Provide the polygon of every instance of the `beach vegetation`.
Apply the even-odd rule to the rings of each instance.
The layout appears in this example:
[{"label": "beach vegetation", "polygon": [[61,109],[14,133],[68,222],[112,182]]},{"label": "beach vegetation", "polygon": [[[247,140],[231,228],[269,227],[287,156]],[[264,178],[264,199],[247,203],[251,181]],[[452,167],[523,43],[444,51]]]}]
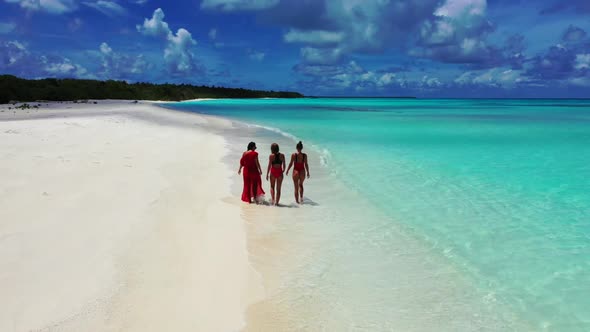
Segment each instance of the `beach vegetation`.
[{"label": "beach vegetation", "polygon": [[15,101],[26,102],[42,100],[53,101],[72,101],[87,102],[91,99],[148,100],[177,101],[204,98],[295,98],[304,97],[300,93],[285,91],[270,91],[208,86],[203,85],[199,86],[186,84],[175,84],[131,83],[113,80],[103,81],[95,80],[47,78],[43,79],[24,79],[9,75],[0,75],[0,103],[4,104]]}]

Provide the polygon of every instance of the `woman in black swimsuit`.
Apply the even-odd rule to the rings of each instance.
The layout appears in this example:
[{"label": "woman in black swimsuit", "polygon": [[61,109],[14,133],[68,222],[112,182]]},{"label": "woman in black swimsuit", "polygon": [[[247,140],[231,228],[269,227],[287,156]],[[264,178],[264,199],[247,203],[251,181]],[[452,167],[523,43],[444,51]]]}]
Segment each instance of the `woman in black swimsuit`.
[{"label": "woman in black swimsuit", "polygon": [[[279,152],[279,146],[276,142],[271,145],[271,152],[272,152],[269,156],[266,178],[268,182],[269,178],[269,171],[270,173],[271,194],[272,200],[271,204],[278,206],[280,201],[281,193],[281,189],[283,178],[283,172],[285,168],[285,158],[283,154]],[[276,185],[276,196],[275,193],[275,183]]]}]

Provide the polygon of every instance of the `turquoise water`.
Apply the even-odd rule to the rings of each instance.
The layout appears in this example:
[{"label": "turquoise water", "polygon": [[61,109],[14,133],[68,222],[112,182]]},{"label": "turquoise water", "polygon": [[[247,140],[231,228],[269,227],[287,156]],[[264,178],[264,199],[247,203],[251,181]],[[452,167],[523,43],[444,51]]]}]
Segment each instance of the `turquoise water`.
[{"label": "turquoise water", "polygon": [[307,147],[318,151],[327,170],[349,188],[365,197],[394,223],[444,257],[470,279],[480,289],[503,303],[538,330],[559,331],[590,331],[590,196],[590,100],[448,100],[336,99],[321,98],[289,100],[223,100],[177,103],[173,108],[226,117],[274,129],[302,140]]}]

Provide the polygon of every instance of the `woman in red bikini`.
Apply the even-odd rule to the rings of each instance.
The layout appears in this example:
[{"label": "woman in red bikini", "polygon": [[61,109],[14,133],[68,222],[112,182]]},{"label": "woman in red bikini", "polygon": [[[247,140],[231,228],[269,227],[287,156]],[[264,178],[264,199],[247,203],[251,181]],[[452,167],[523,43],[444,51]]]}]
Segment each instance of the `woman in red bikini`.
[{"label": "woman in red bikini", "polygon": [[241,199],[245,202],[252,203],[252,197],[258,204],[257,198],[265,194],[262,188],[261,174],[262,174],[257,152],[256,151],[256,145],[254,142],[250,142],[247,147],[247,151],[243,153],[240,163],[238,174],[241,174],[242,168],[244,169],[243,176],[244,185]]},{"label": "woman in red bikini", "polygon": [[[285,168],[285,158],[283,154],[279,152],[279,145],[276,143],[271,143],[271,153],[269,157],[267,171],[266,176],[267,182],[269,179],[269,171],[270,173],[270,177],[272,204],[278,206],[280,201],[281,193],[281,189],[283,178],[283,172]],[[275,184],[276,186],[276,192],[275,189]]]},{"label": "woman in red bikini", "polygon": [[297,203],[303,204],[303,194],[304,192],[303,183],[306,177],[306,171],[308,179],[310,177],[308,164],[307,159],[307,155],[304,153],[302,153],[303,145],[301,141],[299,141],[296,146],[297,152],[292,154],[291,157],[290,163],[287,169],[286,174],[288,175],[290,169],[294,165],[293,178],[295,189],[295,198]]}]

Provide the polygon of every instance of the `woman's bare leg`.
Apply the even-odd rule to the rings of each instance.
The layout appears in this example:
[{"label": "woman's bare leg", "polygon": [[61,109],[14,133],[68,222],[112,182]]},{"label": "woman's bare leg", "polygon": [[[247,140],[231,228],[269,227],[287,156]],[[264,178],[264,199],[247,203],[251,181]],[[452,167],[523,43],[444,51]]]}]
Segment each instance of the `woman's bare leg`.
[{"label": "woman's bare leg", "polygon": [[293,174],[294,188],[294,192],[296,203],[299,203],[299,173],[298,171],[294,171]]},{"label": "woman's bare leg", "polygon": [[276,200],[274,201],[275,205],[279,205],[280,198],[281,196],[281,190],[283,178],[283,176],[280,176],[280,177],[276,179]]},{"label": "woman's bare leg", "polygon": [[252,184],[251,189],[251,194],[253,203],[259,204],[259,202],[257,198],[258,191],[258,187],[259,183],[256,181],[251,181]]},{"label": "woman's bare leg", "polygon": [[299,175],[299,193],[300,197],[299,201],[302,205],[303,203],[303,199],[304,189],[303,185],[305,178],[305,174],[306,173],[302,172]]},{"label": "woman's bare leg", "polygon": [[276,201],[275,200],[275,184],[277,179],[272,175],[270,176],[271,194],[271,204],[274,205]]}]

